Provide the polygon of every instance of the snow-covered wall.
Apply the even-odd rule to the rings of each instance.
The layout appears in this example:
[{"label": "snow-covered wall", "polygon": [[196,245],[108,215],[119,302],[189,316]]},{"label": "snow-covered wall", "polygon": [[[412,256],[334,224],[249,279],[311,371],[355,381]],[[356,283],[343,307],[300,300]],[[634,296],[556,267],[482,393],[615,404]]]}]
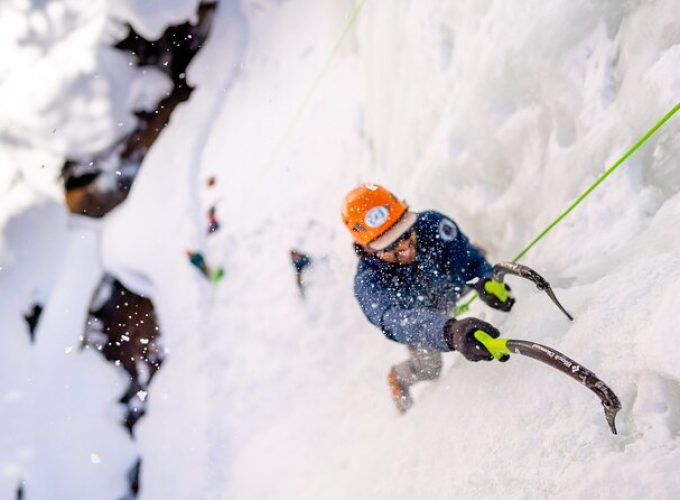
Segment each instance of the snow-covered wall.
[{"label": "snow-covered wall", "polygon": [[[146,159],[128,201],[104,220],[100,257],[104,268],[153,296],[169,353],[150,390],[148,414],[138,425],[136,445],[143,458],[141,498],[613,498],[676,497],[679,493],[680,374],[677,343],[673,341],[674,313],[680,306],[678,218],[680,214],[679,118],[672,119],[523,260],[548,278],[576,321],[569,324],[540,291],[513,280],[518,305],[508,316],[476,304],[470,313],[493,323],[508,337],[531,339],[556,347],[598,373],[621,397],[620,436],[610,435],[596,397],[562,375],[518,356],[504,364],[470,364],[455,354],[447,354],[441,380],[415,389],[415,408],[401,418],[393,410],[385,378],[390,365],[406,357],[405,348],[385,340],[362,316],[352,296],[353,253],[338,214],[341,197],[358,181],[379,181],[407,199],[414,210],[435,208],[451,215],[471,238],[488,250],[490,261],[509,260],[673,105],[679,98],[680,16],[674,1],[472,1],[367,2],[336,53],[335,46],[358,3],[350,0],[221,1],[210,40],[189,67],[188,79],[197,88],[189,102],[179,107]],[[287,253],[298,246],[313,257],[306,301],[299,298]],[[207,282],[186,262],[186,249],[201,249],[210,265],[224,267],[227,275],[218,286]],[[150,35],[192,2],[177,2],[166,12],[128,14]],[[19,238],[2,226],[0,285],[4,295],[11,263],[6,255]],[[207,210],[214,206],[222,229],[206,235]],[[25,264],[14,264],[13,277],[29,273]],[[130,12],[130,3],[119,2],[111,12]],[[40,334],[60,329],[56,317]],[[32,348],[12,346],[29,357]],[[69,270],[68,250],[61,271]]]}]

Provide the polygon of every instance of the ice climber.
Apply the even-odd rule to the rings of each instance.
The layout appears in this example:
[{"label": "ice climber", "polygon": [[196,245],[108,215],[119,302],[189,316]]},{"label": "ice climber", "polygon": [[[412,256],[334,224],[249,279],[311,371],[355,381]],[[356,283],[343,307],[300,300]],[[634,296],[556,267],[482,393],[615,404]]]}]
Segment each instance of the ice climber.
[{"label": "ice climber", "polygon": [[342,209],[342,219],[355,241],[354,247],[359,259],[354,282],[354,293],[367,319],[389,339],[407,345],[410,355],[408,359],[392,367],[387,378],[396,407],[402,414],[413,405],[409,390],[415,382],[437,379],[442,367],[441,352],[457,350],[469,361],[492,360],[492,355],[473,336],[475,331],[481,330],[496,338],[500,333],[495,327],[477,318],[454,319],[451,314],[457,300],[469,287],[473,287],[484,302],[495,309],[509,311],[515,302],[505,285],[492,279],[492,267],[478,249],[474,247],[451,219],[436,211],[410,212],[406,204],[385,188],[375,184],[363,184],[354,189],[345,197]]},{"label": "ice climber", "polygon": [[208,235],[209,235],[219,230],[220,224],[217,219],[216,210],[215,206],[211,206],[208,212],[208,227],[207,231]]},{"label": "ice climber", "polygon": [[221,267],[213,270],[208,266],[202,253],[189,250],[186,250],[185,252],[191,264],[199,270],[206,279],[215,283],[221,280],[224,275],[224,269]]},{"label": "ice climber", "polygon": [[290,255],[291,261],[294,267],[296,275],[296,281],[297,285],[300,295],[304,297],[305,290],[304,285],[303,271],[310,266],[311,262],[311,258],[307,255],[303,253],[296,249],[290,249]]}]

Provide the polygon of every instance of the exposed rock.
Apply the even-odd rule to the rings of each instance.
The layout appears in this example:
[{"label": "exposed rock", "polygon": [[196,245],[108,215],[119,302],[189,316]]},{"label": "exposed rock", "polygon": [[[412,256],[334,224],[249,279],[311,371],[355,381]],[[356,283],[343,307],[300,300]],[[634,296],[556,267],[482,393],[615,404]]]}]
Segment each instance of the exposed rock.
[{"label": "exposed rock", "polygon": [[161,100],[153,111],[139,111],[135,113],[138,119],[135,130],[122,138],[105,150],[89,158],[70,158],[64,163],[61,173],[64,180],[67,203],[71,212],[97,218],[102,217],[125,200],[145,156],[169,121],[171,114],[178,104],[187,100],[194,89],[186,83],[186,69],[209,35],[216,3],[207,2],[199,5],[197,24],[186,23],[168,28],[157,41],[147,41],[139,35],[128,24],[128,35],[114,46],[119,49],[130,52],[136,59],[137,67],[154,67],[166,73],[174,85],[168,96]]},{"label": "exposed rock", "polygon": [[114,277],[107,275],[96,290],[87,323],[83,344],[99,351],[109,361],[123,368],[128,375],[130,380],[128,388],[119,400],[126,408],[125,425],[132,434],[133,425],[143,415],[146,397],[150,380],[161,366],[163,354],[159,339],[159,327],[151,301],[132,292]]}]

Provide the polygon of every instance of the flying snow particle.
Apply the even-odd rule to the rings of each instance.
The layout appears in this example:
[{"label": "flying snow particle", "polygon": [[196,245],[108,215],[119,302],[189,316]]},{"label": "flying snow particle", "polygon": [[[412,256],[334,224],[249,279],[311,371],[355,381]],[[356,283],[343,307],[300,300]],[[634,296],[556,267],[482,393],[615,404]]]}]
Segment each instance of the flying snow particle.
[{"label": "flying snow particle", "polygon": [[100,457],[95,453],[91,453],[90,455],[90,459],[93,464],[99,464],[101,461]]}]

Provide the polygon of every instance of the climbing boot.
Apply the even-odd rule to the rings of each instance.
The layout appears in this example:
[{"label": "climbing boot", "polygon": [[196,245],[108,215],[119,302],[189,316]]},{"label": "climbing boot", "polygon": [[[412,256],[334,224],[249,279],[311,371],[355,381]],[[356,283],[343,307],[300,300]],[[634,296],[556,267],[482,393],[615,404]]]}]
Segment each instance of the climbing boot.
[{"label": "climbing boot", "polygon": [[403,414],[412,407],[413,401],[411,397],[407,386],[401,381],[400,381],[394,368],[390,370],[388,377],[388,382],[393,400],[399,413]]}]

